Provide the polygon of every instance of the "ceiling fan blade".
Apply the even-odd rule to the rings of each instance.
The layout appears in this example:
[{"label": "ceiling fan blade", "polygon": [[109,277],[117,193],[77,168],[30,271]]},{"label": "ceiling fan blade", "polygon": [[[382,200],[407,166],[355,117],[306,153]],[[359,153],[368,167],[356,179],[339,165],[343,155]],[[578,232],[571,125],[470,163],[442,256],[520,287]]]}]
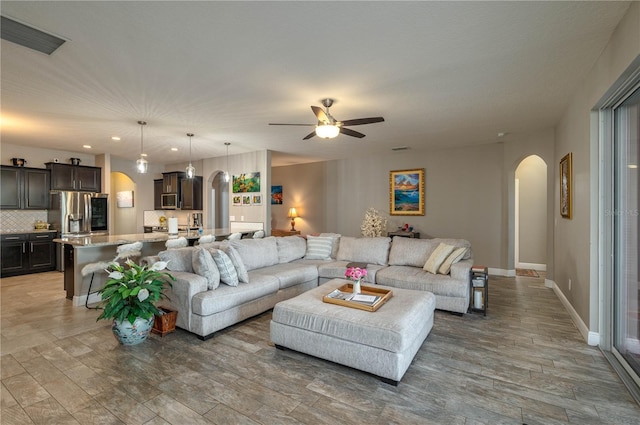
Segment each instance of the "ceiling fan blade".
[{"label": "ceiling fan blade", "polygon": [[317,124],[299,124],[281,123],[269,123],[269,125],[289,126],[314,126]]},{"label": "ceiling fan blade", "polygon": [[302,140],[307,140],[315,136],[316,134],[316,133],[314,130],[313,132],[304,137]]},{"label": "ceiling fan blade", "polygon": [[350,136],[354,137],[361,138],[365,137],[365,135],[356,131],[342,127],[340,127],[340,133]]},{"label": "ceiling fan blade", "polygon": [[315,106],[311,106],[311,108],[318,119],[318,121],[325,123],[330,123],[331,121],[322,108]]},{"label": "ceiling fan blade", "polygon": [[371,117],[369,118],[352,119],[350,120],[342,121],[342,125],[345,126],[351,126],[367,124],[375,123],[384,121],[384,117]]}]

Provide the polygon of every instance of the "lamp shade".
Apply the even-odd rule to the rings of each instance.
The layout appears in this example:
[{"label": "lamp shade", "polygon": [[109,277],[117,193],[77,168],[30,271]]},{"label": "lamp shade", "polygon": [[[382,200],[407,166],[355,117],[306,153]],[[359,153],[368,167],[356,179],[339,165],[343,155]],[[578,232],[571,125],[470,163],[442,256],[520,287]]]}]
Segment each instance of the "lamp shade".
[{"label": "lamp shade", "polygon": [[332,124],[324,124],[316,126],[316,135],[322,138],[328,139],[337,137],[341,129],[337,126]]},{"label": "lamp shade", "polygon": [[148,166],[148,161],[142,157],[136,161],[136,166],[137,172],[143,174],[147,172]]},{"label": "lamp shade", "polygon": [[290,218],[294,218],[298,217],[298,215],[296,210],[297,209],[292,207],[292,208],[289,209],[287,217]]}]

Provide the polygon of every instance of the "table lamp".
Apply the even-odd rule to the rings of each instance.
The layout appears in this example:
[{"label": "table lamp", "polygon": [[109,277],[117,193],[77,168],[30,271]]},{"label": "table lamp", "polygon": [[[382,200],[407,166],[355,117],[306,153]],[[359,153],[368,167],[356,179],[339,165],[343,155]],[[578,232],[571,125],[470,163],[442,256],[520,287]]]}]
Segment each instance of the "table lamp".
[{"label": "table lamp", "polygon": [[296,231],[295,226],[295,218],[298,217],[296,209],[292,207],[292,208],[289,209],[287,217],[290,218],[291,218],[291,231]]}]

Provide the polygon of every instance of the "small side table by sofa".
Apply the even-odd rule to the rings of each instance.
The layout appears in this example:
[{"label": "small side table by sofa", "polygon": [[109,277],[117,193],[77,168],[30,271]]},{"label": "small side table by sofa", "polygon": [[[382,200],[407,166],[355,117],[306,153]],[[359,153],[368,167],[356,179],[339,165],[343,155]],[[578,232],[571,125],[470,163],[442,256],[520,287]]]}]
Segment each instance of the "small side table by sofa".
[{"label": "small side table by sofa", "polygon": [[488,305],[488,268],[485,266],[472,266],[470,273],[470,302],[469,311],[476,312],[482,312],[486,316]]},{"label": "small side table by sofa", "polygon": [[388,232],[387,236],[390,237],[398,236],[402,237],[415,238],[420,238],[420,233],[418,232],[400,231],[396,231],[394,232]]}]

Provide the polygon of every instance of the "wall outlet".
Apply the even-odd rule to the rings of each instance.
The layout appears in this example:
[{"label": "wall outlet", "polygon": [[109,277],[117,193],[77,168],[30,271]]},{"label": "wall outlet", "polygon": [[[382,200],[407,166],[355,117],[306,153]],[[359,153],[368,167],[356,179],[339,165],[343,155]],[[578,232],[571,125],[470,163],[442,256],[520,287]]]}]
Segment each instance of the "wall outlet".
[{"label": "wall outlet", "polygon": [[572,288],[572,281],[570,278],[568,281],[568,288],[570,292]]},{"label": "wall outlet", "polygon": [[245,216],[241,216],[240,221],[244,221],[245,218],[243,217]]}]

